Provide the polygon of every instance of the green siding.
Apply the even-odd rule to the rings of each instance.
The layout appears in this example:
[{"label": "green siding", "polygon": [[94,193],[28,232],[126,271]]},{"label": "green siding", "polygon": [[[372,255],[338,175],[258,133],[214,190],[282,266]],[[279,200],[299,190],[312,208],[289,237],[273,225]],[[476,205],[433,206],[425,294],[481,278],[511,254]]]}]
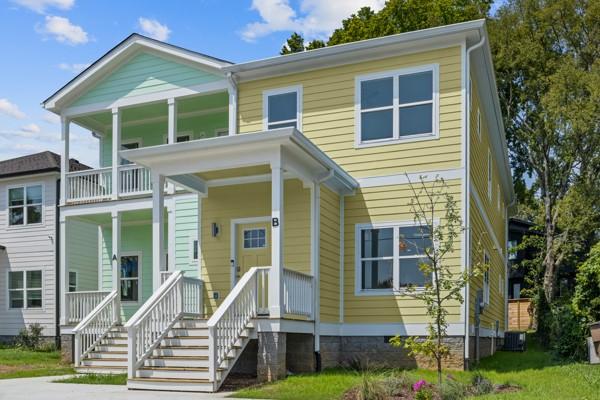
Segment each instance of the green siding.
[{"label": "green siding", "polygon": [[98,259],[96,255],[98,254],[98,230],[97,225],[70,218],[67,221],[67,241],[69,244],[67,247],[67,264],[70,272],[77,272],[77,291],[91,291],[98,290]]},{"label": "green siding", "polygon": [[91,89],[74,101],[73,106],[79,106],[97,103],[112,102],[124,98],[149,94],[169,90],[194,86],[217,81],[223,79],[222,77],[185,64],[172,61],[156,55],[144,52],[137,55],[103,79]]},{"label": "green siding", "polygon": [[194,195],[176,201],[175,247],[176,258],[175,265],[177,270],[185,271],[185,276],[194,277],[198,277],[199,267],[199,262],[192,259],[192,240],[198,239],[199,207],[199,197]]}]

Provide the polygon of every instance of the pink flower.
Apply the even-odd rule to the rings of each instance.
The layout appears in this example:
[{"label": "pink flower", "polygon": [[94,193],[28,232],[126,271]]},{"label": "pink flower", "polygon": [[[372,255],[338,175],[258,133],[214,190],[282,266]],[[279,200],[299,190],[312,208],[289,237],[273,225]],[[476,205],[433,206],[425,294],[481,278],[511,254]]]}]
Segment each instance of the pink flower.
[{"label": "pink flower", "polygon": [[420,389],[426,385],[427,385],[427,382],[424,380],[420,380],[415,383],[414,383],[412,387],[414,392],[416,392],[420,390]]}]

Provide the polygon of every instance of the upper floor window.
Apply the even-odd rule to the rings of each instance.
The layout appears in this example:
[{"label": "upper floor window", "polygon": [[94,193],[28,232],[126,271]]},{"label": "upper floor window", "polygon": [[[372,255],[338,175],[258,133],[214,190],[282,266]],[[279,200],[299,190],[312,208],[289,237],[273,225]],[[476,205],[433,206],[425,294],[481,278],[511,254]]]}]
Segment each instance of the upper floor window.
[{"label": "upper floor window", "polygon": [[263,94],[263,107],[264,129],[267,130],[288,127],[294,127],[301,130],[302,106],[302,88],[299,86],[290,87],[265,91]]},{"label": "upper floor window", "polygon": [[43,194],[42,185],[32,185],[30,186],[14,187],[8,189],[9,220],[8,221],[10,226],[14,226],[34,224],[38,224],[42,222],[43,198]]},{"label": "upper floor window", "polygon": [[76,292],[77,290],[77,280],[78,282],[77,276],[77,272],[75,271],[69,271],[68,276],[68,291],[71,292]]},{"label": "upper floor window", "polygon": [[9,308],[14,308],[18,309],[27,308],[42,308],[42,270],[30,270],[28,271],[9,271],[8,293],[9,301]]},{"label": "upper floor window", "polygon": [[438,65],[428,66],[358,77],[356,85],[357,129],[357,145],[382,143],[413,138],[436,136],[437,132]]},{"label": "upper floor window", "polygon": [[421,265],[428,262],[425,249],[432,246],[431,236],[426,227],[416,226],[384,225],[377,227],[359,227],[357,237],[358,241],[357,256],[357,291],[388,291],[409,287],[422,287],[431,282],[431,277],[424,274],[421,269]]},{"label": "upper floor window", "polygon": [[486,251],[484,251],[483,260],[484,264],[487,268],[483,275],[483,298],[484,304],[490,304],[490,274],[491,262],[489,253]]}]

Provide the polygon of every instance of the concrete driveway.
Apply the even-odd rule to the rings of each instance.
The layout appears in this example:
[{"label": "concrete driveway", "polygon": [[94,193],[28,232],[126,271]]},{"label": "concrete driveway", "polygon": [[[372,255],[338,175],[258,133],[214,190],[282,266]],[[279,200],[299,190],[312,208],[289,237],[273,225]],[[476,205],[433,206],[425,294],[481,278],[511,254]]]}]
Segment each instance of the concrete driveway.
[{"label": "concrete driveway", "polygon": [[193,399],[198,400],[226,398],[231,393],[217,393],[213,394],[172,392],[142,391],[129,391],[125,386],[111,385],[94,385],[76,384],[56,383],[52,381],[66,378],[66,376],[52,376],[50,377],[24,378],[0,380],[0,400],[94,400],[99,399],[108,400],[133,400],[137,399],[152,400],[180,400]]}]

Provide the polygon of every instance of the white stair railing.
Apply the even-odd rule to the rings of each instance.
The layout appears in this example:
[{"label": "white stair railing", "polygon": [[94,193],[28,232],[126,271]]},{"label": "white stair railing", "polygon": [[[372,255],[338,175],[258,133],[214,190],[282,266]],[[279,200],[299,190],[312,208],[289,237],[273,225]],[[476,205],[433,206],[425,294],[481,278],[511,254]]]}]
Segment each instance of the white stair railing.
[{"label": "white stair railing", "polygon": [[67,173],[66,178],[67,182],[66,197],[67,201],[95,201],[110,198],[112,194],[112,167],[107,168],[93,169]]},{"label": "white stair railing", "polygon": [[283,272],[283,292],[284,302],[283,306],[284,314],[300,315],[301,316],[312,317],[313,313],[313,276],[299,272],[294,270],[284,269]]},{"label": "white stair railing", "polygon": [[260,282],[266,282],[265,277],[269,271],[270,267],[254,267],[244,274],[206,324],[209,330],[209,378],[213,384],[214,390],[218,390],[217,372],[232,350],[251,320],[257,316],[259,305],[259,299],[266,299],[266,295],[259,292],[268,291],[268,287]]},{"label": "white stair railing", "polygon": [[152,192],[152,182],[150,170],[141,166],[133,164],[128,164],[130,165],[119,166],[119,195],[131,195],[146,194]]},{"label": "white stair railing", "polygon": [[198,314],[202,307],[201,280],[192,278],[184,278],[182,271],[174,271],[168,278],[146,302],[129,320],[125,326],[128,333],[128,378],[136,378],[137,371],[148,357],[160,343],[163,338],[178,320],[185,314]]},{"label": "white stair railing", "polygon": [[65,320],[68,325],[76,324],[83,320],[110,292],[108,291],[80,291],[78,292],[69,292],[65,293],[66,309],[66,313]]},{"label": "white stair railing", "polygon": [[118,294],[116,290],[111,292],[72,330],[75,336],[74,345],[74,356],[75,366],[79,366],[82,360],[106,335],[119,321],[120,317],[120,311],[118,305]]}]

